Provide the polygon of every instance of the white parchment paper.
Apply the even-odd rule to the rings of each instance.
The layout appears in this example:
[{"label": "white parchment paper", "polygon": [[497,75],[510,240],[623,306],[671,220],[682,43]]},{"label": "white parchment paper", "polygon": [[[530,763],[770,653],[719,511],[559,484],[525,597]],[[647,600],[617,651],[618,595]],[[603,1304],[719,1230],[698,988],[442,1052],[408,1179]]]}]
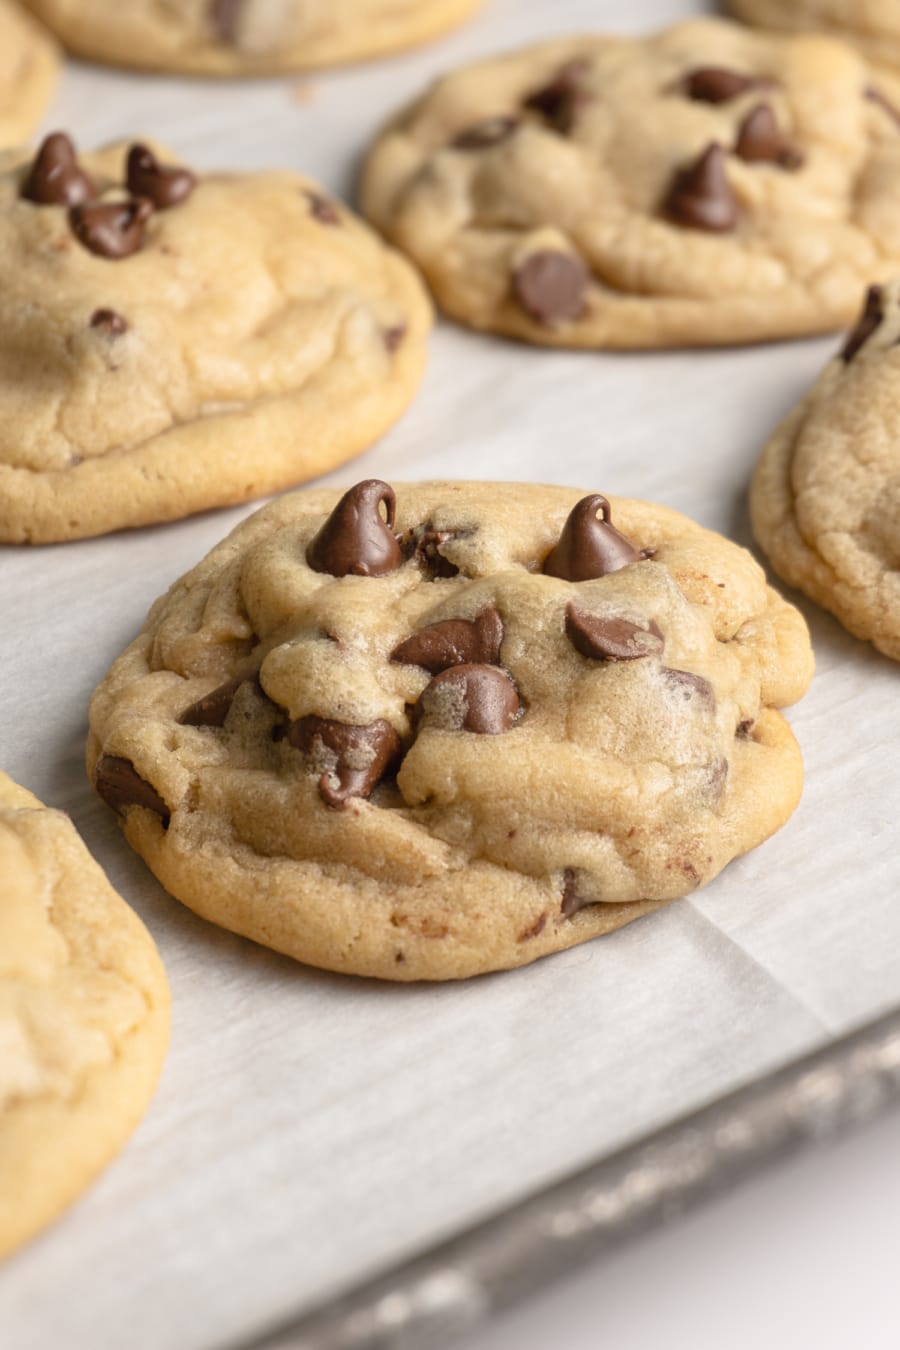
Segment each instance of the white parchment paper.
[{"label": "white parchment paper", "polygon": [[[82,770],[86,707],[92,687],[140,626],[149,604],[252,507],[152,530],[49,549],[0,549],[0,764],[49,803],[69,810],[94,853],[157,936],[174,992],[173,1043],[160,1090],[143,1125],[122,1157],[59,1224],[0,1270],[0,1344],[12,1350],[209,1350],[249,1335],[895,1005],[900,997],[900,767],[900,670],[805,601],[819,660],[813,691],[791,716],[808,761],[803,806],[786,829],[703,892],[617,934],[517,972],[450,987],[396,988],[312,972],[203,923],[168,898],[122,840],[112,814],[94,798]],[[385,441],[333,479],[454,476],[549,480],[661,501],[749,544],[745,488],[761,442],[819,371],[833,340],[734,351],[623,356],[539,352],[442,326],[435,337],[428,380],[415,406]],[[702,9],[686,0],[490,0],[479,20],[430,49],[367,67],[301,80],[224,84],[145,78],[71,65],[46,126],[68,126],[83,144],[140,132],[156,134],[199,167],[301,166],[346,196],[367,137],[384,116],[444,66],[558,31],[596,27],[640,31]]]}]

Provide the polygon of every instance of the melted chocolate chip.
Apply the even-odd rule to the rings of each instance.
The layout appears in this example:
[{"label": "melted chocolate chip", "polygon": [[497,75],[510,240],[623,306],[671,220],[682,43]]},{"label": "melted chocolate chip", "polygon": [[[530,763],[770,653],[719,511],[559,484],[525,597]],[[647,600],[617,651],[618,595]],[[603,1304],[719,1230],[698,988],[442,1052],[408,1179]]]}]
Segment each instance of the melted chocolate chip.
[{"label": "melted chocolate chip", "polygon": [[383,338],[387,351],[392,354],[396,352],[402,344],[407,334],[407,329],[405,324],[400,324],[388,329],[384,331]]},{"label": "melted chocolate chip", "polygon": [[716,143],[711,143],[692,164],[677,172],[663,206],[664,214],[672,221],[681,226],[712,232],[729,232],[735,229],[740,215],[738,202],[728,181],[725,151]]},{"label": "melted chocolate chip", "polygon": [[565,869],[563,876],[563,891],[561,905],[561,913],[563,917],[570,918],[582,909],[593,903],[584,899],[577,894],[576,881],[576,873],[574,869]]},{"label": "melted chocolate chip", "polygon": [[69,214],[71,228],[81,244],[91,252],[106,259],[117,260],[133,255],[142,247],[145,224],[154,211],[152,202],[144,198],[125,202],[83,204],[72,208]]},{"label": "melted chocolate chip", "polygon": [[323,195],[307,189],[305,194],[309,202],[311,215],[320,223],[329,226],[337,226],[341,224],[341,217],[334,203]]},{"label": "melted chocolate chip", "polygon": [[335,769],[323,773],[318,782],[318,789],[324,804],[335,809],[342,809],[351,798],[368,798],[380,780],[400,755],[400,739],[390,723],[381,718],[368,725],[345,724],[336,720],[309,715],[292,722],[287,731],[287,739],[293,747],[307,754],[323,747],[336,757]]},{"label": "melted chocolate chip", "polygon": [[[310,567],[315,571],[342,578],[348,574],[369,577],[381,577],[398,569],[403,560],[399,542],[391,530],[394,524],[396,499],[392,488],[382,481],[372,479],[357,484],[343,496],[308,548],[306,557]],[[387,520],[382,519],[379,507],[384,504]]]},{"label": "melted chocolate chip", "polygon": [[571,602],[566,609],[565,626],[567,636],[578,652],[589,659],[611,661],[628,661],[661,654],[665,646],[663,634],[655,621],[650,620],[646,628],[621,618],[594,614],[579,609]]},{"label": "melted chocolate chip", "polygon": [[94,311],[91,317],[89,326],[93,329],[98,329],[109,336],[120,336],[128,330],[128,324],[121,314],[110,308],[102,308]]},{"label": "melted chocolate chip", "polygon": [[520,305],[537,322],[548,327],[577,320],[584,312],[590,273],[582,260],[574,255],[550,249],[535,252],[523,260],[515,269],[513,276],[513,291]]},{"label": "melted chocolate chip", "polygon": [[426,627],[399,644],[391,654],[391,662],[419,665],[434,675],[457,665],[499,665],[503,631],[503,624],[499,612],[491,605],[482,610],[474,620],[447,620]]},{"label": "melted chocolate chip", "polygon": [[429,719],[438,727],[484,735],[497,735],[509,731],[521,714],[521,704],[513,681],[506,672],[495,666],[480,664],[464,664],[451,667],[433,678],[421,696],[418,707],[419,714]]},{"label": "melted chocolate chip", "polygon": [[709,681],[703,677],[694,673],[677,669],[663,668],[661,673],[667,684],[676,690],[680,691],[685,702],[691,702],[696,699],[705,710],[714,711],[716,707],[716,700],[713,688]]},{"label": "melted chocolate chip", "polygon": [[115,811],[121,816],[129,806],[140,806],[157,814],[162,820],[164,827],[168,827],[170,816],[169,808],[151,784],[141,777],[130,760],[121,757],[104,755],[98,761],[95,771],[95,788],[99,796]]},{"label": "melted chocolate chip", "polygon": [[38,151],[30,171],[21,189],[21,196],[37,204],[75,206],[92,200],[96,194],[93,182],[78,164],[74,144],[65,133],[53,133],[45,138]]},{"label": "melted chocolate chip", "polygon": [[849,335],[841,354],[845,363],[851,362],[860,350],[880,326],[885,316],[884,307],[884,291],[882,286],[874,285],[868,288],[862,313],[855,327]]},{"label": "melted chocolate chip", "polygon": [[505,141],[511,137],[519,126],[519,119],[509,116],[497,116],[482,120],[458,134],[451,143],[453,148],[473,151],[492,147]]},{"label": "melted chocolate chip", "polygon": [[237,22],[239,13],[243,0],[212,0],[210,7],[210,15],[211,21],[217,35],[223,42],[231,44],[235,41],[237,33]]},{"label": "melted chocolate chip", "polygon": [[573,129],[579,110],[589,98],[583,87],[583,81],[589,67],[584,59],[576,59],[566,64],[550,83],[525,98],[523,106],[541,115],[549,126],[561,134],[568,134]]},{"label": "melted chocolate chip", "polygon": [[459,568],[441,554],[441,546],[449,540],[459,537],[462,531],[446,530],[435,530],[429,522],[414,528],[404,542],[409,556],[414,557],[419,566],[427,570],[432,580],[449,578],[459,574]]},{"label": "melted chocolate chip", "polygon": [[735,152],[743,161],[774,163],[787,170],[797,170],[804,164],[803,153],[790,143],[780,128],[772,108],[767,103],[761,103],[752,108],[740,124]]},{"label": "melted chocolate chip", "polygon": [[200,727],[214,727],[219,728],[223,726],[237,691],[245,681],[245,677],[239,677],[225,682],[189,706],[182,714],[178,720],[181,725]]},{"label": "melted chocolate chip", "polygon": [[610,503],[602,494],[592,494],[578,502],[568,517],[558,542],[545,560],[542,572],[574,583],[601,577],[642,559],[644,555],[612,524]]},{"label": "melted chocolate chip", "polygon": [[689,98],[696,101],[718,104],[732,100],[753,89],[770,88],[774,83],[771,79],[747,75],[723,67],[701,67],[692,71],[685,77],[684,86]]},{"label": "melted chocolate chip", "polygon": [[128,191],[136,198],[148,198],[158,210],[166,210],[183,203],[191,194],[196,186],[196,176],[185,168],[178,166],[163,166],[146,146],[138,144],[131,147],[127,157],[126,180]]}]

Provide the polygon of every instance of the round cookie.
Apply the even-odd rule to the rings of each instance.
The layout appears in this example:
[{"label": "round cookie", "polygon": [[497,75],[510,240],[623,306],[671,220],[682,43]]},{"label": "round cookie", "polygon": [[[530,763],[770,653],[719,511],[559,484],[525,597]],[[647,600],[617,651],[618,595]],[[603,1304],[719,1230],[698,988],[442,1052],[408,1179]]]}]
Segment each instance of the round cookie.
[{"label": "round cookie", "polygon": [[415,271],[348,211],[295,172],[202,175],[165,163],[148,147],[117,145],[77,160],[67,137],[48,137],[36,160],[0,173],[0,320],[8,352],[0,379],[0,541],[43,542],[97,535],[114,529],[168,520],[262,495],[322,473],[370,446],[406,409],[423,374],[431,308]]},{"label": "round cookie", "polygon": [[0,1258],[33,1236],[69,1205],[119,1150],[138,1123],[154,1090],[168,1042],[170,996],[156,947],[140,921],[113,889],[85,848],[70,821],[0,774]]},{"label": "round cookie", "polygon": [[420,265],[445,311],[472,326],[541,344],[585,348],[642,348],[746,342],[827,331],[850,322],[862,284],[887,277],[900,266],[900,117],[883,97],[873,97],[869,69],[854,51],[826,39],[765,36],[724,21],[700,20],[642,39],[572,36],[481,63],[446,76],[380,133],[363,173],[362,202],[367,216]]},{"label": "round cookie", "polygon": [[317,490],[282,497],[247,520],[153,607],[143,633],[117,661],[91,700],[88,767],[98,792],[121,816],[126,837],[170,892],[207,919],[318,967],[393,980],[446,980],[519,965],[614,929],[710,881],[729,861],[779,829],[798,802],[803,777],[799,749],[778,708],[802,696],[812,675],[812,655],[804,622],[772,589],[749,553],[664,507],[535,485],[440,482],[397,488],[370,479],[345,493]]},{"label": "round cookie", "polygon": [[820,31],[853,43],[874,63],[886,65],[900,72],[900,5],[897,0],[726,0],[726,7],[737,17],[749,23],[766,28],[791,32]]},{"label": "round cookie", "polygon": [[50,97],[56,81],[59,63],[56,44],[40,25],[20,8],[14,0],[0,0],[0,146],[16,145],[26,139],[38,121]]},{"label": "round cookie", "polygon": [[481,0],[180,0],[160,5],[159,0],[129,0],[125,5],[112,0],[25,0],[34,11],[58,34],[70,51],[87,58],[129,67],[219,75],[259,74],[308,69],[370,58],[426,42],[466,19]]},{"label": "round cookie", "polygon": [[888,656],[900,661],[900,344],[900,281],[870,289],[860,321],[839,356],[833,359],[801,404],[784,421],[765,448],[751,484],[751,512],[755,536],[780,576],[834,613],[854,635],[869,640]]}]

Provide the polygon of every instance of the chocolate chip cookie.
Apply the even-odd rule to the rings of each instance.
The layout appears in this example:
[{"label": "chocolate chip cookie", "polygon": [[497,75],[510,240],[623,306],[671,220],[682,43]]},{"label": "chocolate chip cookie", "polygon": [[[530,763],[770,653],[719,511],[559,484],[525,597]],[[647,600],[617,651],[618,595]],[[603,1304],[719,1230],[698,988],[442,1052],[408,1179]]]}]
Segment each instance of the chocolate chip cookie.
[{"label": "chocolate chip cookie", "polygon": [[395,980],[450,979],[520,965],[616,928],[711,881],[728,862],[781,827],[797,803],[803,779],[799,749],[778,708],[801,697],[811,678],[812,656],[804,621],[772,590],[749,553],[664,507],[545,486],[449,482],[400,487],[369,479],[344,493],[317,490],[284,496],[246,521],[154,607],[142,634],[117,661],[91,700],[88,765],[96,790],[120,816],[126,837],[172,894],[208,919],[315,966]]},{"label": "chocolate chip cookie", "polygon": [[871,642],[888,656],[900,661],[900,430],[897,417],[900,375],[900,282],[870,289],[857,327],[797,409],[783,422],[764,451],[752,482],[751,505],[754,533],[779,575],[833,612],[852,633]]},{"label": "chocolate chip cookie", "polygon": [[26,139],[38,121],[49,99],[56,81],[59,62],[56,45],[48,33],[13,0],[0,0],[0,146],[16,145]]},{"label": "chocolate chip cookie", "polygon": [[149,0],[26,0],[30,7],[55,31],[71,51],[86,58],[131,67],[225,75],[253,74],[304,69],[374,57],[423,42],[464,20],[481,0],[183,0],[165,4]]},{"label": "chocolate chip cookie", "polygon": [[749,23],[770,29],[795,32],[818,31],[852,42],[873,62],[900,70],[900,9],[894,0],[726,0],[726,7],[737,17]]},{"label": "chocolate chip cookie", "polygon": [[413,397],[424,367],[431,306],[413,269],[341,205],[297,173],[199,174],[147,144],[116,145],[94,155],[79,155],[66,134],[47,137],[34,159],[0,175],[0,320],[5,352],[0,379],[0,539],[13,543],[72,539],[178,517],[259,496],[324,472],[366,448],[397,419]]},{"label": "chocolate chip cookie", "polygon": [[154,943],[136,916],[112,889],[65,816],[48,808],[0,773],[0,1258],[28,1239],[58,1215],[111,1159],[135,1128],[154,1089],[168,1041],[170,993]]},{"label": "chocolate chip cookie", "polygon": [[850,323],[862,285],[887,278],[900,267],[900,118],[883,96],[873,97],[871,71],[856,53],[827,39],[765,36],[725,21],[688,22],[651,38],[568,37],[449,74],[380,134],[363,173],[362,201],[369,217],[422,267],[443,309],[469,325],[542,344],[594,348],[635,348],[744,342],[826,331]]}]

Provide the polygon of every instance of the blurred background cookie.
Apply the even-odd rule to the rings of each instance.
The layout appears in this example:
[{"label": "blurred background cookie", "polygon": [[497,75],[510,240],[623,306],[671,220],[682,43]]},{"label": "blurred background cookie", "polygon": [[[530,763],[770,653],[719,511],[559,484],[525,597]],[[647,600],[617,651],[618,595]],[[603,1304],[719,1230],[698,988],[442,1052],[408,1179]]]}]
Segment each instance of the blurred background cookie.
[{"label": "blurred background cookie", "polygon": [[27,139],[44,110],[56,82],[59,62],[56,44],[45,29],[13,0],[0,0],[0,147],[15,145]]}]

